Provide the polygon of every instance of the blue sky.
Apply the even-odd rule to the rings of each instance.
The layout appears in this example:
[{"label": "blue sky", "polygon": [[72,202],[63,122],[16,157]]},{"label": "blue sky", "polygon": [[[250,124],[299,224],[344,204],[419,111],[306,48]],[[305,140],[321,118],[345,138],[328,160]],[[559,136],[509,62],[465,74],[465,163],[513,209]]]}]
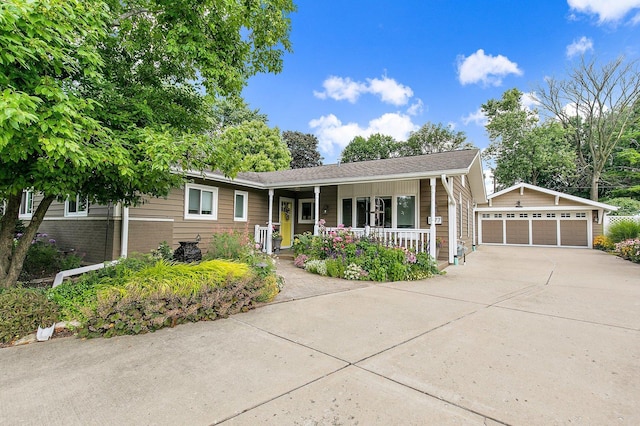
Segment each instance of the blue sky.
[{"label": "blue sky", "polygon": [[259,75],[250,79],[242,94],[249,105],[268,115],[270,126],[316,134],[325,164],[335,163],[344,147],[357,135],[367,136],[373,133],[388,134],[405,141],[409,133],[427,122],[442,123],[467,134],[467,138],[482,149],[489,144],[479,106],[491,98],[500,98],[505,90],[515,87],[529,94],[550,75],[561,79],[582,54],[606,62],[620,55],[632,60],[640,57],[640,0],[510,0],[470,1],[438,0],[405,1],[301,0],[296,2],[298,11],[292,15],[292,40],[294,52],[285,56],[283,72],[277,75]]}]

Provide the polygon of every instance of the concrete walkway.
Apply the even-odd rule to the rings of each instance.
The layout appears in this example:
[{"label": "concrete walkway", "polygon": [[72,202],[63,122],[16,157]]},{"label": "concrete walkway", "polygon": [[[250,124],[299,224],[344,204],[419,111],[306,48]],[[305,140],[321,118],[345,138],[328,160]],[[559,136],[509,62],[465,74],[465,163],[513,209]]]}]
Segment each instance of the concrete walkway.
[{"label": "concrete walkway", "polygon": [[425,281],[378,284],[326,280],[280,265],[290,281],[276,303],[225,320],[181,326],[146,335],[87,340],[70,338],[0,350],[0,424],[76,425],[207,424],[347,425],[432,424],[524,424],[638,425],[640,416],[640,266],[593,250],[495,247],[484,246],[468,257],[466,265],[448,268],[446,275]]}]

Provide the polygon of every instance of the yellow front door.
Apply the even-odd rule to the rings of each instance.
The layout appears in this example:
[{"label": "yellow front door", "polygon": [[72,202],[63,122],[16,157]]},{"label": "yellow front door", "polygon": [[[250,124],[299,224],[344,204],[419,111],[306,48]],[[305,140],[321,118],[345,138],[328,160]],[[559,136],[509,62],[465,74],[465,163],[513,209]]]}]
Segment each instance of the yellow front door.
[{"label": "yellow front door", "polygon": [[280,199],[280,231],[282,238],[281,247],[291,247],[292,243],[293,227],[293,200],[289,199]]}]

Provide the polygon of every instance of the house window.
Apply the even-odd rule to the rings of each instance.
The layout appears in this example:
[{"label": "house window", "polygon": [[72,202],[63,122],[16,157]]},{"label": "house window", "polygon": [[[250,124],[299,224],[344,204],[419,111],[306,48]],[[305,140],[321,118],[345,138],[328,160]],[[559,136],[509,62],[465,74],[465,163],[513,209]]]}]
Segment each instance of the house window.
[{"label": "house window", "polygon": [[518,217],[523,218],[528,218],[528,214],[524,213],[522,213],[518,215],[520,216]]},{"label": "house window", "polygon": [[0,217],[5,215],[6,209],[6,200],[2,200],[1,202],[0,200]]},{"label": "house window", "polygon": [[315,211],[315,201],[312,199],[299,199],[298,218],[298,223],[314,223],[315,221],[314,217]]},{"label": "house window", "polygon": [[187,184],[185,190],[186,194],[185,207],[185,219],[217,220],[218,188],[201,185],[191,184]]},{"label": "house window", "polygon": [[577,218],[586,218],[586,213],[584,212],[580,212],[582,213],[576,213],[575,216]]},{"label": "house window", "polygon": [[540,213],[533,213],[532,216],[534,218],[542,218],[542,214]]},{"label": "house window", "polygon": [[494,213],[494,218],[502,218],[502,214],[500,213],[496,213],[495,215]]},{"label": "house window", "polygon": [[29,190],[27,191],[23,191],[22,196],[19,213],[19,219],[31,219],[33,212],[33,191]]},{"label": "house window", "polygon": [[65,202],[64,217],[73,217],[88,216],[88,199],[79,195],[75,195],[74,197],[68,197]]},{"label": "house window", "polygon": [[488,213],[483,213],[482,216],[482,218],[490,218],[490,214]]},{"label": "house window", "polygon": [[397,225],[397,228],[416,228],[416,205],[415,196],[398,196],[396,199]]},{"label": "house window", "polygon": [[346,227],[351,227],[353,222],[353,200],[350,198],[342,199],[342,224]]},{"label": "house window", "polygon": [[248,193],[244,191],[235,191],[234,202],[234,221],[247,221]]},{"label": "house window", "polygon": [[506,216],[508,218],[515,218],[515,214],[513,213],[507,213]]},{"label": "house window", "polygon": [[569,213],[561,213],[560,216],[562,218],[570,218],[571,216],[571,214]]},{"label": "house window", "polygon": [[364,228],[365,226],[369,225],[369,217],[370,219],[369,210],[369,197],[357,197],[356,200],[356,227],[360,228]]},{"label": "house window", "polygon": [[392,228],[392,197],[387,196],[385,197],[375,197],[375,217],[374,215],[375,222],[375,226],[388,228]]},{"label": "house window", "polygon": [[556,216],[556,214],[554,213],[547,213],[546,216],[548,218],[555,218]]}]

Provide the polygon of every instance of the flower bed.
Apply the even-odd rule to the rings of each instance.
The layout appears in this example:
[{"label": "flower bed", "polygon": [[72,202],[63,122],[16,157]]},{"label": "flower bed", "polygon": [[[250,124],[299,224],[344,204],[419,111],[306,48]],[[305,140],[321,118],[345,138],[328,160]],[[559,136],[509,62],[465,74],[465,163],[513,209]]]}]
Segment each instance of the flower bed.
[{"label": "flower bed", "polygon": [[384,245],[373,237],[358,237],[348,228],[340,227],[336,230],[325,233],[321,223],[322,236],[314,236],[309,233],[298,235],[294,238],[295,265],[313,273],[351,280],[394,281],[423,279],[438,274],[437,262],[425,252],[417,253],[409,249]]}]

